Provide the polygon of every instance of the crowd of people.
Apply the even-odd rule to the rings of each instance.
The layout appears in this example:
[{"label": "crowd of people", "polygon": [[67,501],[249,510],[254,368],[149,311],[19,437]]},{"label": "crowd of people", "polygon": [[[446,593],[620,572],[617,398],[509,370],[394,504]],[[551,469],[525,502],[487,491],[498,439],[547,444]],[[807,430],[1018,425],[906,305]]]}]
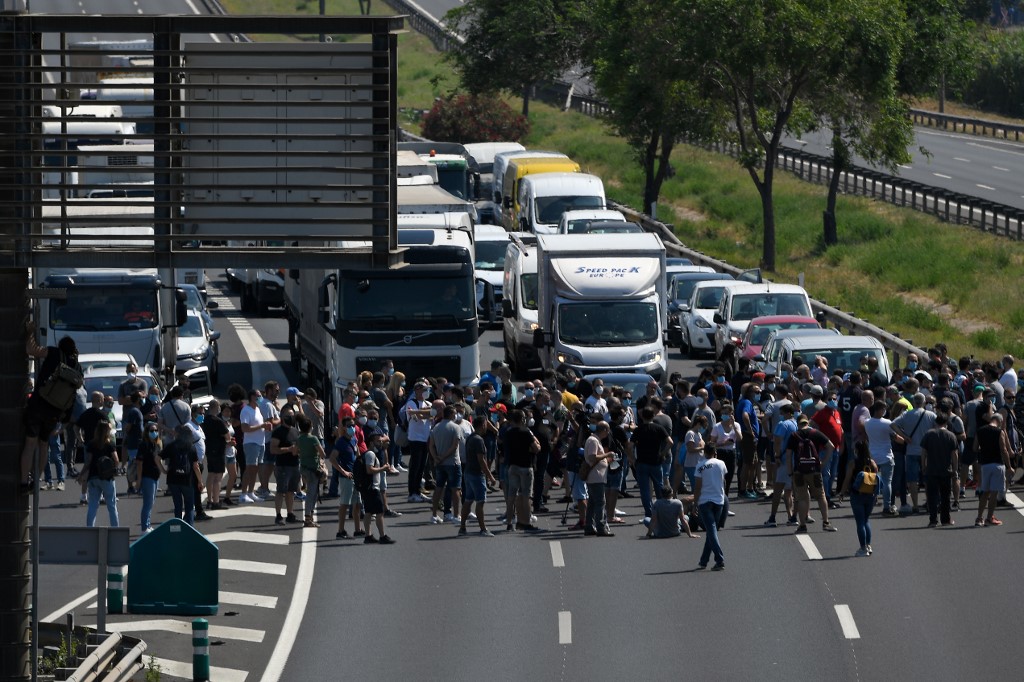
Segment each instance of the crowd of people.
[{"label": "crowd of people", "polygon": [[[912,356],[891,378],[867,363],[854,373],[830,373],[824,358],[807,358],[767,376],[745,361],[727,358],[706,367],[692,381],[674,373],[664,385],[651,380],[640,397],[623,387],[547,371],[538,379],[515,384],[508,367],[496,360],[475,386],[456,386],[442,377],[407,377],[388,360],[376,372],[365,371],[345,388],[336,414],[328,414],[316,390],[288,387],[283,395],[276,381],[252,390],[233,384],[224,403],[191,404],[186,390],[176,385],[161,402],[130,367],[117,396],[91,395],[91,404],[73,415],[26,416],[29,438],[46,444],[45,486],[51,486],[50,462],[54,464],[60,490],[66,463],[80,482],[89,525],[94,525],[101,500],[108,506],[111,525],[119,524],[112,462],[127,475],[127,493],[142,495],[140,528],[148,532],[159,479],[163,476],[177,516],[192,524],[227,506],[274,501],[276,524],[300,523],[295,505],[301,503],[303,526],[318,527],[318,502],[337,499],[337,538],[389,545],[384,519],[402,514],[389,503],[389,477],[407,473],[405,502],[429,506],[431,524],[453,523],[464,536],[472,520],[477,535],[492,538],[485,507],[491,496],[499,503],[498,523],[508,532],[538,532],[538,515],[560,515],[552,496],[559,493],[562,523],[586,536],[610,537],[625,520],[616,503],[638,493],[649,537],[705,536],[700,567],[725,568],[718,532],[733,514],[730,502],[763,501],[770,510],[764,527],[791,526],[801,534],[818,521],[809,509],[814,501],[823,531],[837,530],[828,513],[849,503],[856,525],[859,556],[872,554],[870,517],[877,506],[886,517],[928,513],[928,526],[949,525],[971,491],[977,496],[976,526],[1000,526],[996,513],[1021,463],[1020,418],[1024,410],[1024,373],[1009,355],[997,362],[951,361],[941,344],[924,358]],[[29,348],[48,370],[55,353],[72,362],[73,343],[62,349]],[[115,399],[123,405],[123,439],[114,443],[111,408]],[[83,469],[74,472],[75,451]]]}]

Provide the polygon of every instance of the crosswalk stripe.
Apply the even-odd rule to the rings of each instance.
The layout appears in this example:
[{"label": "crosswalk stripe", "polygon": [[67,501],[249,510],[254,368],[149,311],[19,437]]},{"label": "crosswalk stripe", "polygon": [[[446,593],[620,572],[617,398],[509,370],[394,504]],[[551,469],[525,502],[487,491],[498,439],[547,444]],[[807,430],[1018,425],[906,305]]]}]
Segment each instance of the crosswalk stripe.
[{"label": "crosswalk stripe", "polygon": [[808,535],[800,534],[794,536],[802,547],[809,560],[822,560],[823,558],[812,539]]},{"label": "crosswalk stripe", "polygon": [[[193,680],[193,662],[184,662],[154,657],[155,663],[159,666],[161,677],[179,678],[189,680]],[[249,671],[210,666],[210,679],[226,682],[245,682]]]},{"label": "crosswalk stripe", "polygon": [[218,594],[219,603],[272,609],[276,608],[278,601],[278,597],[245,593],[229,592],[221,590]]},{"label": "crosswalk stripe", "polygon": [[216,518],[242,516],[251,516],[274,517],[276,512],[273,506],[263,506],[258,502],[253,504],[241,505],[226,509],[217,511],[210,515]]},{"label": "crosswalk stripe", "polygon": [[285,575],[288,567],[284,564],[228,559],[219,559],[219,569],[276,575]]},{"label": "crosswalk stripe", "polygon": [[[107,629],[112,632],[133,632],[156,631],[192,635],[192,621],[182,621],[171,619],[155,619],[151,620],[130,621],[107,623]],[[265,631],[261,630],[209,624],[209,637],[214,638],[260,643],[264,641]]]},{"label": "crosswalk stripe", "polygon": [[260,544],[281,545],[289,545],[290,539],[287,535],[264,533],[245,531],[230,531],[205,535],[206,539],[214,543],[232,541],[236,541]]},{"label": "crosswalk stripe", "polygon": [[1006,492],[1005,497],[1007,501],[1014,505],[1015,510],[1022,515],[1024,515],[1024,501],[1019,497],[1015,494],[1010,492]]}]

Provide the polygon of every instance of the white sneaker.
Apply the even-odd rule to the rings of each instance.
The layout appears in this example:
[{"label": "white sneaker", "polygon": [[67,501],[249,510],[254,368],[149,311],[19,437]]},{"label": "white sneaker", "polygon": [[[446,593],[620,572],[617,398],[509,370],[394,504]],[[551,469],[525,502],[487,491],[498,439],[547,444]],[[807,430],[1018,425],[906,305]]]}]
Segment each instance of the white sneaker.
[{"label": "white sneaker", "polygon": [[873,552],[872,546],[871,545],[867,545],[866,547],[866,551],[867,555],[871,555]]},{"label": "white sneaker", "polygon": [[436,516],[432,516],[430,519],[430,523],[434,525],[440,524],[444,523],[441,517]]},{"label": "white sneaker", "polygon": [[625,516],[628,515],[624,512],[616,508],[614,512],[615,517],[616,516]]},{"label": "white sneaker", "polygon": [[735,513],[731,511],[728,511],[727,514],[727,516],[731,517],[735,516]]},{"label": "white sneaker", "polygon": [[407,467],[401,464],[400,464],[395,467],[399,470],[397,471],[404,473],[408,471]]},{"label": "white sneaker", "polygon": [[530,518],[530,522],[531,524],[535,524],[538,520],[537,516],[531,514]]},{"label": "white sneaker", "polygon": [[244,493],[238,497],[238,502],[242,504],[251,504],[255,502],[255,499],[248,494]]},{"label": "white sneaker", "polygon": [[474,512],[470,511],[468,516],[468,520],[477,520],[477,516]]},{"label": "white sneaker", "polygon": [[65,489],[65,485],[63,481],[61,481],[56,484],[56,490],[58,491],[62,491]]}]

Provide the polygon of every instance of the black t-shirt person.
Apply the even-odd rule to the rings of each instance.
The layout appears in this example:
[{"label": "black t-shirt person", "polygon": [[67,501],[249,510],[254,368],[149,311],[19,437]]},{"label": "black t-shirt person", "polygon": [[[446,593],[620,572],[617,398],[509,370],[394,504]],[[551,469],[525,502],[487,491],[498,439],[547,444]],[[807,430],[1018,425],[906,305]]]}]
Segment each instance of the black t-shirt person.
[{"label": "black t-shirt person", "polygon": [[[271,432],[271,440],[276,439],[280,448],[289,448],[297,443],[300,433],[296,428],[283,423]],[[298,452],[282,451],[276,455],[276,466],[281,467],[299,467],[299,459]]]},{"label": "black t-shirt person", "polygon": [[535,463],[535,454],[531,452],[534,436],[525,426],[511,426],[505,432],[503,438],[504,447],[503,451],[509,465],[525,468],[532,468]]},{"label": "black t-shirt person", "polygon": [[661,462],[661,452],[670,433],[662,426],[652,422],[646,422],[639,425],[633,432],[632,438],[637,462],[649,466],[659,466]]}]

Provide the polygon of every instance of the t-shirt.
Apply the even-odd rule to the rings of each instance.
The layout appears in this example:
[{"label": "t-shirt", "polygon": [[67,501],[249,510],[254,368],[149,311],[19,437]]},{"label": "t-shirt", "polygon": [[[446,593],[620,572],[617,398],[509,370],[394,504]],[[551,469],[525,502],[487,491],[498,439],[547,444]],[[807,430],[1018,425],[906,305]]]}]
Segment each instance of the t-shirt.
[{"label": "t-shirt", "polygon": [[161,474],[161,470],[156,462],[156,455],[154,441],[149,440],[148,435],[139,448],[137,456],[137,460],[141,465],[141,476],[148,479],[159,480]]},{"label": "t-shirt", "polygon": [[226,446],[225,436],[228,434],[228,426],[220,416],[206,416],[202,425],[202,430],[206,438],[206,456],[218,462],[224,458]]},{"label": "t-shirt", "polygon": [[651,523],[654,537],[660,538],[680,536],[681,532],[679,521],[683,508],[682,502],[677,499],[669,499],[656,499],[653,504]]},{"label": "t-shirt", "polygon": [[720,505],[725,505],[725,492],[724,483],[727,470],[725,463],[716,458],[707,459],[696,469],[695,478],[701,481],[701,491],[697,506],[708,502]]},{"label": "t-shirt", "polygon": [[122,420],[124,444],[125,448],[132,450],[138,449],[141,443],[143,435],[142,431],[143,427],[143,416],[141,411],[137,406],[124,407],[122,415]]},{"label": "t-shirt", "polygon": [[600,440],[597,436],[592,435],[587,438],[584,447],[584,455],[587,462],[592,466],[586,481],[589,484],[597,484],[606,483],[607,479],[607,474],[609,466],[607,458],[597,459],[599,455],[604,455],[605,453],[603,446]]},{"label": "t-shirt", "polygon": [[104,456],[114,457],[116,453],[113,446],[109,444],[105,444],[97,448],[93,445],[92,441],[88,441],[85,446],[89,456],[88,479],[99,478],[99,460]]},{"label": "t-shirt", "polygon": [[[362,462],[363,466],[376,467],[380,466],[378,457],[372,449],[368,449],[365,453],[362,454]],[[370,475],[371,488],[380,490],[381,485],[381,473],[377,472]]]},{"label": "t-shirt", "polygon": [[[272,422],[280,419],[280,412],[276,404],[269,399],[265,399],[257,405],[265,422]],[[267,448],[266,456],[274,457],[269,452],[270,439],[272,438],[272,431],[263,431],[262,434],[264,443]]]},{"label": "t-shirt", "polygon": [[862,403],[861,395],[863,390],[858,386],[850,386],[843,389],[839,396],[839,409],[841,422],[844,432],[852,432],[852,420],[854,409]]},{"label": "t-shirt", "polygon": [[[167,485],[189,485],[194,477],[194,471],[193,464],[199,461],[195,448],[190,442],[176,439],[166,446],[161,453],[161,458],[168,462],[167,469]],[[187,465],[184,472],[177,471],[174,464],[180,450],[185,450]]]},{"label": "t-shirt", "polygon": [[301,404],[303,414],[310,420],[311,424],[310,434],[319,439],[323,439],[324,435],[324,413],[325,407],[323,401],[317,399],[313,401],[303,400]]},{"label": "t-shirt", "polygon": [[798,424],[795,418],[791,418],[781,420],[775,429],[773,436],[781,439],[779,444],[780,446],[778,452],[780,466],[785,463],[785,454],[788,449],[789,440],[790,436],[798,430]]},{"label": "t-shirt", "polygon": [[[814,445],[818,453],[819,465],[822,460],[826,451],[831,447],[831,443],[825,435],[813,428],[809,428],[805,430],[797,429],[798,436],[791,436],[788,441],[787,451],[794,453],[794,458],[796,457],[796,448],[798,444],[796,439],[801,437],[809,439]],[[794,460],[794,471],[796,466],[797,462]]]},{"label": "t-shirt", "polygon": [[192,443],[196,450],[198,461],[203,462],[205,458],[206,450],[206,443],[205,434],[202,430],[199,425],[191,421],[186,424],[190,431],[192,436]]},{"label": "t-shirt", "polygon": [[297,440],[299,465],[303,468],[308,469],[317,469],[319,462],[319,453],[320,439],[309,432],[308,434],[301,434]]},{"label": "t-shirt", "polygon": [[512,426],[503,433],[503,453],[509,465],[521,467],[534,467],[535,456],[531,449],[534,437],[532,433],[524,427]]},{"label": "t-shirt", "polygon": [[483,474],[480,464],[479,458],[482,454],[486,459],[486,443],[481,435],[474,433],[466,439],[466,474],[481,475]]},{"label": "t-shirt", "polygon": [[[292,426],[288,426],[283,423],[271,432],[271,438],[277,440],[279,447],[283,448],[287,448],[296,444],[300,435],[299,430]],[[281,451],[276,456],[276,466],[283,467],[295,467],[299,465],[299,456],[297,452],[289,452]]]},{"label": "t-shirt", "polygon": [[636,457],[639,463],[651,466],[661,465],[661,452],[669,436],[669,432],[661,425],[651,422],[649,423],[642,423],[634,430],[632,438],[634,445]]},{"label": "t-shirt", "polygon": [[719,450],[735,450],[736,444],[742,438],[738,428],[733,420],[730,420],[728,427],[724,426],[722,421],[715,425],[712,431],[712,439],[715,443],[715,448]]},{"label": "t-shirt", "polygon": [[342,436],[341,438],[337,439],[332,449],[338,453],[336,457],[339,466],[344,470],[351,473],[359,452],[357,443],[355,437]]},{"label": "t-shirt", "polygon": [[[262,427],[264,420],[261,411],[246,403],[242,408],[239,417],[239,422],[243,425],[251,427]],[[254,431],[244,431],[242,439],[243,444],[251,443],[260,444],[264,443],[263,430],[256,430]]]},{"label": "t-shirt", "polygon": [[978,428],[976,435],[976,439],[979,449],[977,461],[980,465],[993,464],[1004,464],[1001,453],[1001,442],[1002,432],[1000,428],[991,424],[987,424]]},{"label": "t-shirt", "polygon": [[902,414],[893,422],[896,427],[900,428],[907,438],[906,451],[907,456],[920,456],[920,443],[926,433],[935,426],[935,414],[924,409],[920,408]]},{"label": "t-shirt", "polygon": [[952,459],[958,448],[956,436],[950,431],[944,428],[935,428],[928,431],[923,438],[920,445],[922,449],[927,451],[926,475],[942,475],[952,473]]},{"label": "t-shirt", "polygon": [[144,379],[137,377],[127,379],[119,385],[117,398],[120,402],[120,398],[126,398],[134,394],[148,392],[148,386]]},{"label": "t-shirt", "polygon": [[430,432],[430,438],[433,442],[439,465],[444,466],[453,466],[459,463],[458,457],[459,451],[458,445],[464,435],[462,428],[453,421],[445,419],[439,422]]},{"label": "t-shirt", "polygon": [[[703,449],[705,445],[702,434],[699,431],[691,430],[686,432],[684,443],[686,449],[685,453],[684,468],[695,468],[699,460],[703,453]],[[691,444],[695,444],[700,448],[697,450],[691,450]]]},{"label": "t-shirt", "polygon": [[815,413],[811,420],[815,427],[827,437],[835,448],[840,448],[843,441],[843,429],[841,423],[841,419],[838,410],[830,408],[826,406]]},{"label": "t-shirt", "polygon": [[78,419],[76,425],[81,429],[83,442],[87,443],[92,441],[97,425],[106,420],[106,416],[98,409],[94,407],[88,407]]},{"label": "t-shirt", "polygon": [[752,401],[746,398],[741,398],[737,404],[737,409],[736,420],[742,431],[746,432],[747,428],[746,423],[747,419],[744,418],[744,414],[748,415],[751,428],[755,437],[760,435],[760,426],[756,410]]},{"label": "t-shirt", "polygon": [[430,404],[428,400],[418,401],[413,397],[406,402],[402,409],[406,414],[408,422],[407,434],[410,441],[424,443],[428,442],[431,430],[431,424],[429,420],[408,414],[408,410],[415,410],[430,409]]},{"label": "t-shirt", "polygon": [[191,420],[191,411],[189,405],[184,401],[180,399],[175,399],[164,403],[159,410],[159,421],[164,428],[164,434],[171,433],[179,426],[186,424]]},{"label": "t-shirt", "polygon": [[865,424],[864,430],[867,436],[867,441],[870,455],[877,465],[894,462],[894,454],[892,450],[891,431],[891,420],[884,418],[870,418]]}]

